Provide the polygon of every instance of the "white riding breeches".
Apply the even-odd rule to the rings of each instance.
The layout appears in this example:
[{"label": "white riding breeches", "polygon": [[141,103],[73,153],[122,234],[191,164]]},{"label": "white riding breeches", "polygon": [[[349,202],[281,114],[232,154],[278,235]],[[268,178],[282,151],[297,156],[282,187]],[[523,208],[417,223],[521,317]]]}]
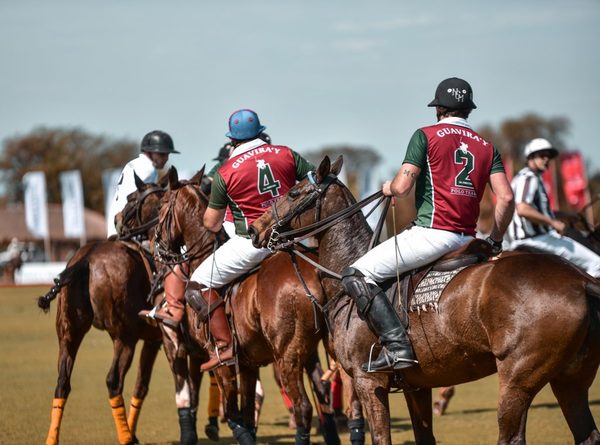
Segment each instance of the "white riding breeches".
[{"label": "white riding breeches", "polygon": [[544,252],[561,256],[584,270],[593,277],[600,278],[600,257],[591,250],[569,237],[559,235],[555,230],[550,232],[532,237],[513,241],[511,245],[511,249],[515,249],[520,246],[530,247]]},{"label": "white riding breeches", "polygon": [[464,235],[448,231],[417,226],[414,226],[408,229],[376,246],[351,265],[362,272],[367,282],[374,284],[380,283],[389,278],[432,262],[449,252],[454,250],[474,239],[472,236]]},{"label": "white riding breeches", "polygon": [[272,253],[266,248],[257,249],[253,245],[250,239],[234,235],[211,255],[201,263],[199,267],[192,273],[191,280],[197,282],[203,286],[210,288],[219,288],[229,283],[238,277],[249,271]]}]

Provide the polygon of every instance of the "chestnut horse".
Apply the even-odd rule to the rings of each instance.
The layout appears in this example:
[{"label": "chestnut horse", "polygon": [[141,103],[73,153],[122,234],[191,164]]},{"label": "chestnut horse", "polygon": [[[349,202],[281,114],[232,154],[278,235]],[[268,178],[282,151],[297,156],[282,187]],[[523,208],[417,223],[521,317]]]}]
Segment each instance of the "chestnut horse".
[{"label": "chestnut horse", "polygon": [[[300,282],[288,255],[275,255],[265,260],[258,271],[248,275],[233,287],[230,303],[240,373],[241,413],[237,403],[238,392],[235,366],[223,366],[215,370],[223,396],[225,415],[237,441],[243,444],[254,444],[255,426],[254,410],[255,388],[259,368],[275,361],[280,372],[282,386],[294,404],[294,414],[297,425],[296,444],[308,444],[312,413],[312,408],[304,386],[303,375],[304,365],[327,330],[320,312],[315,311],[307,294],[308,289],[317,304],[323,303],[323,292],[315,269],[303,260],[296,263],[305,281],[306,290]],[[156,255],[158,260],[172,265],[181,264],[184,270],[193,270],[212,253],[218,235],[209,231],[201,224],[209,199],[201,190],[199,183],[177,181],[176,177],[170,175],[169,191],[164,195],[156,236]],[[206,328],[198,314],[187,304],[183,325],[189,340],[200,348],[208,344]],[[327,414],[327,444],[339,443],[332,414]],[[179,253],[182,246],[187,248],[184,257]]]},{"label": "chestnut horse", "polygon": [[[600,283],[555,256],[525,253],[510,255],[466,268],[451,281],[441,295],[438,311],[409,313],[410,335],[419,365],[401,371],[400,375],[405,385],[419,390],[405,393],[417,444],[435,444],[432,426],[432,387],[447,386],[475,380],[497,372],[499,381],[498,420],[498,444],[524,444],[527,412],[534,396],[549,382],[577,444],[599,444],[600,436],[589,408],[588,391],[595,377],[600,361]],[[388,394],[394,375],[378,373],[369,374],[361,371],[361,364],[368,361],[370,346],[378,341],[358,315],[347,297],[337,298],[343,289],[339,280],[325,277],[322,281],[327,299],[335,308],[344,305],[345,309],[328,312],[335,355],[343,367],[354,379],[355,388],[368,415],[373,444],[391,444]],[[336,179],[343,163],[340,156],[333,165],[327,156],[319,166],[314,181],[304,180],[291,189],[285,198],[274,205],[272,214],[266,213],[249,228],[255,245],[275,247],[287,238],[286,230],[305,228],[314,232],[314,222],[321,216],[328,224],[330,216],[353,205],[355,201],[348,189]],[[359,211],[333,225],[327,224],[319,235],[319,260],[322,266],[336,274],[364,254],[372,231]],[[301,239],[302,229],[293,233]]]},{"label": "chestnut horse", "polygon": [[[47,312],[52,301],[58,296],[56,327],[59,341],[58,380],[54,396],[50,427],[46,441],[47,445],[58,444],[63,410],[71,389],[70,378],[79,346],[91,326],[107,331],[113,341],[114,351],[113,362],[107,377],[107,385],[118,437],[120,444],[137,443],[135,432],[142,404],[146,396],[154,362],[161,345],[161,332],[158,328],[150,326],[137,316],[139,310],[151,307],[148,298],[154,273],[152,257],[135,242],[109,240],[88,244],[77,251],[64,270],[55,280],[56,285],[45,296],[38,298],[38,306]],[[140,224],[142,220],[149,221],[158,214],[143,214],[139,207],[149,208],[156,207],[165,190],[162,186],[144,183],[136,178],[137,190],[144,190],[140,195],[130,196],[125,215],[135,215],[137,218],[125,218]],[[144,341],[137,378],[127,418],[122,396],[124,379],[133,358],[136,344],[139,339]],[[185,408],[179,411],[182,444],[194,444],[198,441],[195,429],[195,409]],[[138,225],[130,234],[144,235],[152,226],[142,227]],[[170,365],[181,363],[171,358],[165,348]],[[124,219],[121,215],[117,218],[121,226]]]},{"label": "chestnut horse", "polygon": [[[112,364],[106,379],[110,402],[120,445],[137,443],[135,436],[137,421],[143,401],[147,394],[153,365],[161,344],[160,330],[148,325],[136,315],[139,310],[150,307],[146,299],[151,287],[152,273],[151,259],[134,243],[108,240],[88,244],[79,249],[68,263],[66,268],[55,280],[56,285],[44,296],[38,298],[38,306],[47,313],[52,300],[58,297],[58,305],[56,317],[56,330],[59,342],[58,379],[54,396],[50,426],[45,445],[54,445],[58,443],[63,410],[71,389],[70,381],[72,371],[78,350],[85,335],[91,327],[107,331],[113,342],[114,353]],[[139,339],[144,341],[139,363],[138,374],[127,418],[122,395],[125,376],[132,362],[136,345]]]}]

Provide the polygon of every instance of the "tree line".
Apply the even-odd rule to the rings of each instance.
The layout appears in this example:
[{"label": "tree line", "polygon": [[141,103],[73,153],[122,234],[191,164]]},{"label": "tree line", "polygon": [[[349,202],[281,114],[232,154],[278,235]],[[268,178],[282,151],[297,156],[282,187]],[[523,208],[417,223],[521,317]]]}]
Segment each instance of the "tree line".
[{"label": "tree line", "polygon": [[[139,143],[131,140],[111,138],[103,135],[94,135],[80,128],[53,128],[39,127],[24,135],[16,135],[5,140],[0,158],[1,173],[0,180],[4,194],[0,199],[0,204],[19,202],[23,201],[22,177],[27,171],[40,170],[46,172],[48,201],[54,203],[61,203],[59,175],[62,171],[76,169],[81,171],[84,190],[84,199],[86,207],[100,212],[104,212],[104,194],[102,184],[102,172],[108,169],[121,168],[139,153]],[[568,136],[572,125],[567,117],[560,116],[547,118],[531,113],[520,117],[507,119],[496,126],[484,125],[476,130],[486,139],[493,143],[501,153],[513,163],[515,173],[524,164],[523,151],[525,144],[535,137],[542,137],[548,139],[561,151],[568,149]],[[600,193],[600,172],[588,172],[592,197]],[[362,156],[369,155],[379,160],[377,153],[371,149],[371,153],[365,153],[365,148],[347,146],[346,151],[355,151]],[[565,209],[566,202],[559,192],[559,202],[561,209]],[[320,150],[327,153],[327,147]]]}]

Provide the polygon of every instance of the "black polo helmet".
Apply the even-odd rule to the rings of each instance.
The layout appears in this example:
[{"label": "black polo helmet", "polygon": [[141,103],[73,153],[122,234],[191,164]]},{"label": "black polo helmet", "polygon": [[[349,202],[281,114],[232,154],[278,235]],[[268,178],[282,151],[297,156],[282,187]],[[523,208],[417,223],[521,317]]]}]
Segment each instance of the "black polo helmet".
[{"label": "black polo helmet", "polygon": [[173,141],[169,134],[165,132],[159,130],[155,130],[145,135],[141,142],[141,151],[144,152],[171,153],[180,153],[175,150]]},{"label": "black polo helmet", "polygon": [[469,83],[462,79],[454,77],[443,80],[439,85],[436,90],[434,99],[428,104],[429,107],[438,106],[442,106],[451,109],[455,109],[459,110],[464,109],[473,109],[477,108],[473,101],[473,92]]}]

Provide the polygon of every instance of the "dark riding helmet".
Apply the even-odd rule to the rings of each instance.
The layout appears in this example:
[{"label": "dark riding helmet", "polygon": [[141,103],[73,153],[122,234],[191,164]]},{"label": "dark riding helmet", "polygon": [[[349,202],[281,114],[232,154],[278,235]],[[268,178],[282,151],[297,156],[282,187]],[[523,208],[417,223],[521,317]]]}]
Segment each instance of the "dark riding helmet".
[{"label": "dark riding helmet", "polygon": [[435,97],[428,105],[429,107],[440,106],[450,109],[462,110],[463,109],[473,109],[477,108],[473,101],[473,92],[469,83],[462,79],[454,77],[443,80],[438,86],[435,93]]},{"label": "dark riding helmet", "polygon": [[216,158],[213,158],[214,161],[222,161],[229,158],[230,155],[233,148],[232,144],[228,142],[223,145],[220,149],[218,154]]},{"label": "dark riding helmet", "polygon": [[145,135],[141,142],[141,151],[144,152],[171,153],[180,153],[174,149],[174,144],[172,139],[168,133],[159,130],[155,130]]}]

